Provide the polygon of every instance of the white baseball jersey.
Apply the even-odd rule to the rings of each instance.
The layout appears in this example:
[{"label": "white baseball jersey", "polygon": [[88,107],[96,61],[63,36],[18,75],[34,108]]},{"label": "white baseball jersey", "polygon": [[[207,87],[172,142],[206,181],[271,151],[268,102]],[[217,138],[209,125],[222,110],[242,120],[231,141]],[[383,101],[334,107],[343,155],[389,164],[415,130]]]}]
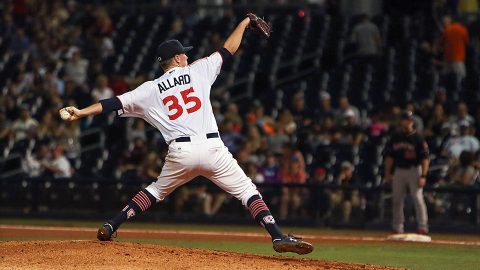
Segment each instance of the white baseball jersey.
[{"label": "white baseball jersey", "polygon": [[[259,193],[252,181],[243,171],[226,147],[220,138],[207,138],[206,134],[218,131],[210,101],[210,94],[211,86],[220,72],[223,61],[220,53],[216,52],[185,67],[174,68],[155,80],[146,82],[134,90],[118,97],[122,104],[121,115],[142,118],[161,131],[169,147],[161,173],[155,182],[151,184],[146,188],[157,200],[161,201],[178,187],[200,175],[204,176],[241,201],[246,206],[249,198]],[[176,138],[190,136],[189,142],[175,142]]]},{"label": "white baseball jersey", "polygon": [[170,142],[175,139],[180,137],[200,135],[219,131],[213,112],[210,100],[210,95],[211,87],[220,72],[223,61],[220,53],[216,52],[211,55],[194,62],[186,67],[177,67],[170,70],[160,77],[152,81],[147,81],[135,89],[122,95],[118,96],[123,108],[118,113],[123,117],[138,117],[143,119],[155,127],[160,131],[167,142]]}]

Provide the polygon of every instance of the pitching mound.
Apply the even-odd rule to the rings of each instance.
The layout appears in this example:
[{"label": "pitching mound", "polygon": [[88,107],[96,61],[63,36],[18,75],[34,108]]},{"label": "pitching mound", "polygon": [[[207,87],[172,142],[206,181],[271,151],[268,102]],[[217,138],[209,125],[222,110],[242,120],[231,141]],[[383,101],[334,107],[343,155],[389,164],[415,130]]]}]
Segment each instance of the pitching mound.
[{"label": "pitching mound", "polygon": [[77,240],[79,241],[14,241],[0,243],[0,269],[135,269],[219,269],[305,269],[395,269],[368,265],[360,265],[305,259],[274,256],[264,256],[208,250],[184,248],[134,243],[106,242]]}]

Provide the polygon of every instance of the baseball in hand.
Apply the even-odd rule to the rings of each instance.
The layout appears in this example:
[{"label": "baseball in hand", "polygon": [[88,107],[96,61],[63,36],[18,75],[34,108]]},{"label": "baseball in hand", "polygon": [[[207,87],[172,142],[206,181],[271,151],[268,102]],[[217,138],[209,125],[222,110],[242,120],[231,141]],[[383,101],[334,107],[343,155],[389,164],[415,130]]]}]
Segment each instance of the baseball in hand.
[{"label": "baseball in hand", "polygon": [[61,109],[63,110],[60,110],[60,117],[64,120],[70,119],[68,118],[72,115],[65,109]]}]

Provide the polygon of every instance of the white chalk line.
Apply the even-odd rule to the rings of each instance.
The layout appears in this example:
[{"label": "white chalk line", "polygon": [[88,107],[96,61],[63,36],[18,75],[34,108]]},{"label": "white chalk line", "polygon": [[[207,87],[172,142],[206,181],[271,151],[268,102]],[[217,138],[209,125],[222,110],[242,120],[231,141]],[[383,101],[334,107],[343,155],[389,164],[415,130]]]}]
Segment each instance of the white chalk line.
[{"label": "white chalk line", "polygon": [[[266,235],[262,233],[240,232],[220,232],[208,231],[186,230],[163,230],[141,229],[120,229],[118,233],[134,234],[138,233],[143,234],[179,235],[213,236],[232,237],[263,238],[268,239]],[[0,230],[19,230],[42,231],[55,231],[78,232],[85,232],[96,233],[97,229],[93,228],[80,227],[50,226],[13,225],[0,225]],[[324,235],[311,235],[300,235],[306,240],[342,241],[379,242],[393,242],[381,237],[342,236]],[[464,246],[480,246],[480,241],[466,241],[444,240],[433,240],[429,244],[461,245]]]}]

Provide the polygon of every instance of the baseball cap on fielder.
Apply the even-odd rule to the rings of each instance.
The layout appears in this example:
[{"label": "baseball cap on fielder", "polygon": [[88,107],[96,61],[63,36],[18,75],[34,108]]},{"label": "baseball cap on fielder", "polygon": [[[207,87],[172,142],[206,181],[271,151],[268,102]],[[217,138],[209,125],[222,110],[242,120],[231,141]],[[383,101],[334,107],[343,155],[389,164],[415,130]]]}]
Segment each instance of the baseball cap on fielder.
[{"label": "baseball cap on fielder", "polygon": [[182,54],[187,52],[191,50],[194,46],[189,46],[185,47],[177,40],[175,39],[171,39],[173,40],[168,40],[160,44],[157,48],[156,53],[157,59],[159,62],[167,60],[173,57],[178,54]]}]

